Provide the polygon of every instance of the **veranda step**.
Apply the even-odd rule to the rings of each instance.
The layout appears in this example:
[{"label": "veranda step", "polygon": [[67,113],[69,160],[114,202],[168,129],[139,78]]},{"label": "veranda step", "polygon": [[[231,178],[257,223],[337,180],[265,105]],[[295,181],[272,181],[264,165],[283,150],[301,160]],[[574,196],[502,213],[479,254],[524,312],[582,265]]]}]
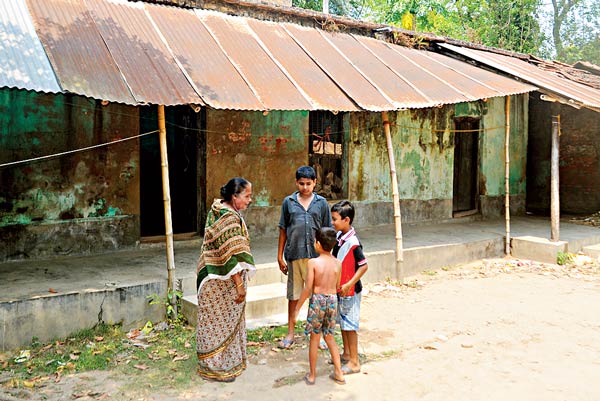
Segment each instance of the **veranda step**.
[{"label": "veranda step", "polygon": [[[248,288],[246,308],[246,319],[250,321],[264,319],[268,319],[273,316],[288,314],[287,312],[286,285],[283,283],[275,283],[252,286]],[[197,320],[197,299],[196,295],[183,296],[182,304],[183,314],[191,325],[195,325]]]},{"label": "veranda step", "polygon": [[594,245],[586,246],[582,248],[582,252],[586,255],[593,258],[598,259],[600,259],[600,244],[596,244]]}]

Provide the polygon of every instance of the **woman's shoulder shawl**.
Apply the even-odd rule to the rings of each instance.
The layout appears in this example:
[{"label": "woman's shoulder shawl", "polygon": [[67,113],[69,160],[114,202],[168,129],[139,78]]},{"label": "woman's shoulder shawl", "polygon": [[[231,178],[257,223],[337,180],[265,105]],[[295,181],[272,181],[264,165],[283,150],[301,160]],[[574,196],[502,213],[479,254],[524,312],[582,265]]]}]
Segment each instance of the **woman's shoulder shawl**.
[{"label": "woman's shoulder shawl", "polygon": [[197,289],[204,279],[210,275],[225,278],[232,274],[232,270],[237,266],[239,262],[245,262],[254,266],[254,261],[250,251],[250,241],[247,228],[242,218],[238,213],[215,202],[208,213],[202,250],[197,270]]}]

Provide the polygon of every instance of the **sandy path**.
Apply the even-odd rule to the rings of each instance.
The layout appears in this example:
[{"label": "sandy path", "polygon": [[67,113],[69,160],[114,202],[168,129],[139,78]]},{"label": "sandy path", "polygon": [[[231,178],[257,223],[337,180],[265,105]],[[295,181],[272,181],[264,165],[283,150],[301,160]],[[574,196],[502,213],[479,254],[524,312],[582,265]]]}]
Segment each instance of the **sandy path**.
[{"label": "sandy path", "polygon": [[600,400],[600,275],[556,274],[553,270],[534,273],[534,268],[507,272],[480,263],[445,272],[441,270],[433,276],[419,276],[417,288],[382,285],[370,285],[363,299],[360,347],[367,360],[360,374],[347,376],[347,386],[336,385],[327,378],[332,368],[325,363],[327,354],[320,354],[319,375],[315,386],[306,386],[301,379],[308,367],[306,348],[299,344],[291,351],[275,352],[265,348],[261,354],[252,357],[247,371],[233,384],[204,383],[201,379],[189,389],[176,393],[150,390],[142,394],[129,393],[125,390],[115,391],[118,381],[95,378],[113,400],[303,400],[426,400],[430,401],[467,400],[553,401]]}]

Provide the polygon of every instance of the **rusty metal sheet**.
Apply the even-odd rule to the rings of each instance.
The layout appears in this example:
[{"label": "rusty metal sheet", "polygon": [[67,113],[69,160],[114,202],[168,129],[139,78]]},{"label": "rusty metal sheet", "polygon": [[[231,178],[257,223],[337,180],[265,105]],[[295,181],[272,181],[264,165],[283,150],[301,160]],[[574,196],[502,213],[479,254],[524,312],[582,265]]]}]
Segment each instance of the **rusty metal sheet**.
[{"label": "rusty metal sheet", "polygon": [[257,97],[220,47],[211,34],[192,11],[173,7],[145,4],[145,8],[167,42],[171,50],[181,66],[190,78],[195,88],[206,104],[217,109],[262,110],[266,108]]},{"label": "rusty metal sheet", "polygon": [[204,104],[192,87],[152,24],[151,20],[147,17],[142,3],[132,3],[121,0],[84,0],[97,27],[104,41],[135,98],[140,103],[147,103],[167,105],[190,104]]},{"label": "rusty metal sheet", "polygon": [[[480,99],[482,95],[486,97],[502,96],[519,94],[538,90],[535,86],[507,77],[450,57],[433,52],[426,52],[427,58],[450,69],[464,78],[457,76],[455,82],[460,82],[462,89],[469,89],[470,95]],[[489,90],[494,91],[488,94]]]},{"label": "rusty metal sheet", "polygon": [[268,109],[289,110],[310,110],[314,108],[300,90],[294,85],[290,79],[257,41],[253,33],[249,28],[244,18],[228,16],[221,13],[202,10],[194,10],[199,18],[217,41],[224,52],[229,58],[260,100]]},{"label": "rusty metal sheet", "polygon": [[596,109],[600,109],[600,91],[591,87],[566,79],[557,74],[544,70],[518,58],[485,51],[470,49],[449,44],[438,44],[442,47],[489,66],[493,68],[516,77],[537,86],[542,89],[572,100],[574,104]]},{"label": "rusty metal sheet", "polygon": [[[386,97],[391,99],[395,109],[425,107],[435,106],[435,102],[428,98],[413,83],[410,76],[404,76],[391,68],[388,59],[396,56],[393,50],[384,42],[357,36],[350,35],[328,34],[324,33],[329,39],[352,63],[364,75],[377,86],[380,92],[385,93]],[[416,71],[422,76],[427,76],[426,71]]]},{"label": "rusty metal sheet", "polygon": [[97,99],[101,99],[128,104],[137,104],[122,78],[119,70],[102,39],[95,24],[92,19],[82,0],[28,0],[27,4],[31,13],[36,31],[45,49],[61,87],[65,91]]},{"label": "rusty metal sheet", "polygon": [[59,93],[61,90],[41,43],[36,33],[28,10],[24,0],[1,0],[0,5],[0,87],[5,87],[32,90],[42,92]]},{"label": "rusty metal sheet", "polygon": [[332,80],[336,82],[349,97],[364,110],[375,111],[393,110],[397,108],[387,96],[383,93],[356,68],[353,63],[357,60],[350,60],[342,53],[316,29],[303,27],[287,23],[282,24],[286,30],[314,61]]},{"label": "rusty metal sheet", "polygon": [[296,87],[303,92],[310,101],[314,110],[352,111],[360,110],[336,83],[320,68],[314,62],[289,35],[280,24],[252,19],[247,19],[248,25],[266,47],[270,55],[287,73]]}]

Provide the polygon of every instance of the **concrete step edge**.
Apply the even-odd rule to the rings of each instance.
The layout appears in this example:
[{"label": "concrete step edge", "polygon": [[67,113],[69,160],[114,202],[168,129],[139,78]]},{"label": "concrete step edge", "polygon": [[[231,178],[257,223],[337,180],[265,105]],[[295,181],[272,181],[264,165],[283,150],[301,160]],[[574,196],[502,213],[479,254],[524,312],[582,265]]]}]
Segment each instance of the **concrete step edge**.
[{"label": "concrete step edge", "polygon": [[[256,286],[248,287],[247,302],[254,302],[278,298],[286,298],[286,285],[282,283],[273,283],[269,284],[265,284]],[[182,298],[183,302],[187,302],[197,306],[197,296],[194,294],[190,295],[187,295]]]}]

